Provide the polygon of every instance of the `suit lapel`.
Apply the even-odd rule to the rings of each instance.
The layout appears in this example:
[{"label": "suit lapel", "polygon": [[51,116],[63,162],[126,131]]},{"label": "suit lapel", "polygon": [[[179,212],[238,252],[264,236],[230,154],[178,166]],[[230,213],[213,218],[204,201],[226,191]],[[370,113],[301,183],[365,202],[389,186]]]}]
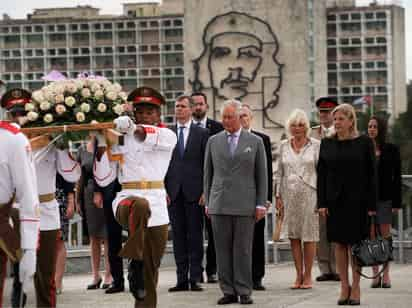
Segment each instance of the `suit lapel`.
[{"label": "suit lapel", "polygon": [[196,130],[194,123],[193,125],[193,121],[190,126],[189,133],[185,148],[184,155],[186,154],[187,150],[191,145],[193,141],[195,138],[194,133],[195,135],[195,128]]}]

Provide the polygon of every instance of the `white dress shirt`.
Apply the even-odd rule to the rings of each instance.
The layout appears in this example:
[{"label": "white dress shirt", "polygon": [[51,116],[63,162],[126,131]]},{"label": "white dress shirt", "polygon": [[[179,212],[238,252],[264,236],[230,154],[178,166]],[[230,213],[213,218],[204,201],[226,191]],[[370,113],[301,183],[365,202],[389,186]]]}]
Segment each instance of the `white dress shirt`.
[{"label": "white dress shirt", "polygon": [[193,120],[193,122],[195,125],[199,125],[197,124],[200,123],[199,127],[200,126],[204,128],[207,128],[207,117],[204,117],[203,119],[199,121],[197,120]]},{"label": "white dress shirt", "polygon": [[190,131],[190,126],[192,121],[190,120],[187,122],[182,124],[178,123],[177,124],[177,136],[179,139],[180,130],[182,126],[184,126],[183,130],[184,140],[184,147],[186,148],[188,138]]}]

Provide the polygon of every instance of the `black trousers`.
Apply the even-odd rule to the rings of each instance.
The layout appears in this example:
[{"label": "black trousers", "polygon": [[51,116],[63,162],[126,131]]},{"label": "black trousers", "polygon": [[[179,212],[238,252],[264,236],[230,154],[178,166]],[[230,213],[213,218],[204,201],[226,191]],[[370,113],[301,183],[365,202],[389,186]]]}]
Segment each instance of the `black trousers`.
[{"label": "black trousers", "polygon": [[124,285],[123,267],[123,263],[122,258],[118,256],[119,253],[122,247],[122,228],[115,219],[112,207],[112,203],[115,197],[117,192],[121,191],[121,187],[117,180],[106,187],[102,189],[103,197],[103,202],[104,214],[107,228],[107,232],[108,248],[109,248],[108,255],[111,272],[113,279],[113,285],[120,286]]},{"label": "black trousers", "polygon": [[188,202],[182,192],[180,192],[177,198],[169,205],[169,214],[172,227],[174,253],[177,270],[177,284],[186,284],[189,282],[199,282],[202,274],[203,244],[203,212],[204,208],[198,204],[198,202]]},{"label": "black trousers", "polygon": [[253,283],[257,283],[261,281],[264,276],[265,272],[265,245],[264,241],[265,239],[264,235],[265,227],[265,217],[255,224],[254,233],[252,253],[252,273]]},{"label": "black trousers", "polygon": [[208,243],[206,251],[206,272],[207,276],[214,275],[216,274],[217,270],[216,255],[214,239],[213,231],[212,226],[211,219],[204,214],[204,218],[208,239]]}]

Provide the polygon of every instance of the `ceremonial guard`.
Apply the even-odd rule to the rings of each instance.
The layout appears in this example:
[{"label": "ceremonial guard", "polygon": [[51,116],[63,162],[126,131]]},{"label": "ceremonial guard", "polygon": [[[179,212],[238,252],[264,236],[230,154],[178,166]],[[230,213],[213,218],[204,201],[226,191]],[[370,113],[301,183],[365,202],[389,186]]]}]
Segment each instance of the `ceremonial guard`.
[{"label": "ceremonial guard", "polygon": [[[158,278],[158,270],[167,242],[169,221],[166,200],[166,193],[163,181],[168,168],[172,153],[177,141],[176,134],[168,128],[157,126],[160,114],[160,106],[166,102],[160,93],[148,87],[142,87],[133,91],[128,97],[128,101],[133,103],[136,121],[136,125],[128,116],[120,117],[114,121],[119,132],[124,133],[124,145],[112,146],[110,153],[106,150],[104,140],[98,136],[99,147],[94,172],[97,183],[103,187],[112,183],[117,176],[122,188],[113,202],[113,212],[120,225],[129,231],[129,237],[119,255],[129,259],[129,272],[128,277],[130,290],[135,298],[135,307],[155,308],[157,304],[157,295],[156,290]],[[108,157],[116,152],[123,155],[120,163],[111,162]]]},{"label": "ceremonial guard", "polygon": [[[19,89],[14,89],[2,95],[1,106],[6,110],[11,121],[0,121],[0,245],[0,307],[4,306],[2,301],[7,259],[14,263],[20,262],[19,279],[23,286],[26,291],[36,270],[36,250],[38,246],[39,214],[39,204],[35,172],[30,144],[28,140],[20,131],[19,126],[11,122],[17,122],[24,111],[24,104],[30,100],[30,93]],[[10,217],[13,205],[16,200],[20,209],[14,224],[10,225]]]},{"label": "ceremonial guard", "polygon": [[[37,307],[56,307],[56,300],[55,274],[57,251],[57,239],[60,228],[59,206],[55,198],[56,184],[56,173],[58,172],[67,182],[74,183],[80,178],[81,169],[77,161],[73,159],[67,150],[59,150],[52,143],[47,146],[33,151],[33,155],[37,181],[38,199],[40,203],[40,236],[39,247],[37,251],[37,258],[36,273],[34,278],[34,282],[36,293]],[[5,104],[5,109],[9,111],[12,107],[24,116],[24,105],[31,101],[31,96],[30,92],[24,90],[14,89],[4,94],[3,99],[14,101],[14,104]],[[15,100],[16,97],[21,97],[19,100]]]},{"label": "ceremonial guard", "polygon": [[[317,281],[339,281],[340,279],[336,269],[334,245],[327,240],[326,231],[326,221],[325,217],[319,216],[319,240],[317,248],[317,256],[318,264],[321,275],[316,278]],[[319,119],[320,125],[318,126],[312,127],[311,137],[318,139],[328,138],[335,135],[335,130],[333,124],[333,118],[332,111],[338,104],[335,98],[331,97],[321,97],[315,102],[319,112]]]}]

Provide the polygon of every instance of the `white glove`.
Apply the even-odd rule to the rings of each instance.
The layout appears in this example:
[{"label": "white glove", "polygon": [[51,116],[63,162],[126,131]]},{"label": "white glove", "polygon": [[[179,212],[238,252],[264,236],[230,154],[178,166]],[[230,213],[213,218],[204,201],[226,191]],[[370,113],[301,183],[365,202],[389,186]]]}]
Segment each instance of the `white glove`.
[{"label": "white glove", "polygon": [[19,279],[22,284],[23,290],[26,294],[29,290],[32,283],[32,278],[35,273],[36,267],[36,251],[33,249],[27,249],[26,251],[25,249],[22,259],[20,260],[19,275]]},{"label": "white glove", "polygon": [[133,134],[136,128],[136,126],[134,122],[127,116],[121,116],[117,118],[114,121],[116,128],[120,133],[129,134]]}]

